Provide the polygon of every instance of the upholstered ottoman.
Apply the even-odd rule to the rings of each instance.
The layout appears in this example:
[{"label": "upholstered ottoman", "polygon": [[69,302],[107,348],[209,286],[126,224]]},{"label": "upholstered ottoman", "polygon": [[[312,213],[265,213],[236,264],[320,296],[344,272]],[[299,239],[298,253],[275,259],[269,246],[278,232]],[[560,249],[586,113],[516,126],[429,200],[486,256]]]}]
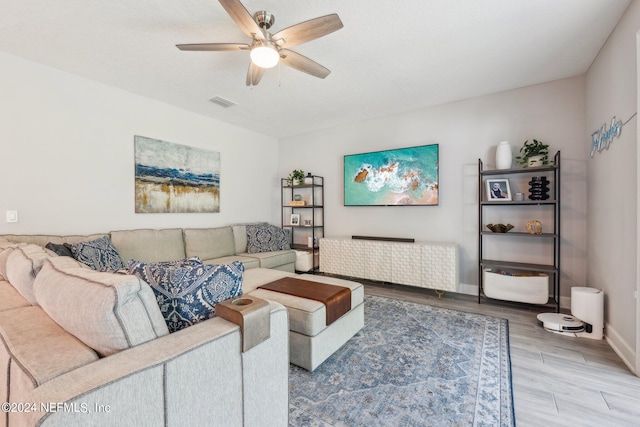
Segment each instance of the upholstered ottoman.
[{"label": "upholstered ottoman", "polygon": [[[254,295],[261,298],[278,302],[285,306],[289,314],[290,342],[290,362],[311,371],[317,367],[364,327],[364,288],[360,283],[331,277],[306,274],[296,275],[292,273],[269,269],[256,268],[247,270],[244,274],[243,291],[246,295]],[[257,288],[260,286],[284,277],[294,277],[308,281],[324,283],[345,287],[351,289],[351,310],[327,326],[326,319],[326,308],[323,303],[313,300],[268,290]]]}]

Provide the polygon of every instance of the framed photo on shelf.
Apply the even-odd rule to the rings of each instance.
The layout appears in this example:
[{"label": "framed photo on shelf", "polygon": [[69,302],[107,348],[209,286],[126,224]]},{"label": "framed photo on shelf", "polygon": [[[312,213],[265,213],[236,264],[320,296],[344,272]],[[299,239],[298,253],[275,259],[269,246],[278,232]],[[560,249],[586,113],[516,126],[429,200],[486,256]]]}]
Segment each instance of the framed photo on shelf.
[{"label": "framed photo on shelf", "polygon": [[293,213],[290,217],[290,225],[296,226],[300,225],[300,214]]},{"label": "framed photo on shelf", "polygon": [[490,201],[511,201],[512,199],[510,187],[508,179],[486,179],[487,195],[487,199]]}]

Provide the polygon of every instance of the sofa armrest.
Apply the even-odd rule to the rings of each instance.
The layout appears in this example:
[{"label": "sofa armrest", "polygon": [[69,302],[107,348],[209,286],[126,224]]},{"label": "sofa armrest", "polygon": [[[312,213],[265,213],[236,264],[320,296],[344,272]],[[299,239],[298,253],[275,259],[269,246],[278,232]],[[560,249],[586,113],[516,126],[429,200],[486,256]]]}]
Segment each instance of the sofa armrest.
[{"label": "sofa armrest", "polygon": [[[112,355],[53,379],[34,390],[30,400],[36,404],[36,412],[10,414],[10,420],[22,425],[64,426],[77,425],[151,425],[168,426],[191,425],[250,425],[247,421],[257,416],[267,416],[279,425],[287,425],[288,367],[288,317],[284,306],[271,302],[271,338],[241,355],[241,335],[238,326],[220,318],[214,318],[185,329]],[[256,407],[263,413],[253,414]],[[256,389],[262,391],[263,395],[256,393]]]}]

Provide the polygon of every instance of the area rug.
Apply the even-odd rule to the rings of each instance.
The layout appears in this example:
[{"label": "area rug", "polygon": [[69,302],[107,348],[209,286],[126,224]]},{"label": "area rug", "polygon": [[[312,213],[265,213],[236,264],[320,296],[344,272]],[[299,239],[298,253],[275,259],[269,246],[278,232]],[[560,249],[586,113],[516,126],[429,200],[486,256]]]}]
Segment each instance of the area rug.
[{"label": "area rug", "polygon": [[310,426],[515,426],[512,389],[507,320],[381,297],[365,295],[365,327],[312,373],[290,364],[289,426]]}]

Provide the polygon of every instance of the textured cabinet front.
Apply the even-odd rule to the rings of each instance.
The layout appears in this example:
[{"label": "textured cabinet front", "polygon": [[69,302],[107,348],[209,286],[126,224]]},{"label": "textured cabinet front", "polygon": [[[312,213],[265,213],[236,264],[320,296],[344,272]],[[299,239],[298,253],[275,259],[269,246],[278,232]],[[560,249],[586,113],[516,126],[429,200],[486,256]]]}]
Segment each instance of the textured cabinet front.
[{"label": "textured cabinet front", "polygon": [[422,269],[423,287],[449,291],[456,291],[458,282],[459,262],[458,249],[457,245],[438,246],[432,245],[427,245],[422,247]]},{"label": "textured cabinet front", "polygon": [[364,243],[363,247],[364,267],[364,274],[362,277],[366,279],[389,282],[393,281],[392,278],[392,261],[388,254],[391,253],[390,244],[381,242],[381,243],[373,245]]},{"label": "textured cabinet front", "polygon": [[458,285],[459,255],[459,248],[457,244],[420,242],[412,243],[402,243],[341,238],[325,238],[320,240],[321,249],[320,254],[320,271],[327,273],[434,289],[450,291],[456,291]]},{"label": "textured cabinet front", "polygon": [[[320,239],[320,271],[327,273],[355,277],[364,277],[364,260],[361,246],[354,242],[348,240],[332,239]],[[350,256],[344,256],[347,252]]]},{"label": "textured cabinet front", "polygon": [[392,271],[392,283],[416,286],[422,286],[422,247],[415,244],[394,244],[391,249]]}]

